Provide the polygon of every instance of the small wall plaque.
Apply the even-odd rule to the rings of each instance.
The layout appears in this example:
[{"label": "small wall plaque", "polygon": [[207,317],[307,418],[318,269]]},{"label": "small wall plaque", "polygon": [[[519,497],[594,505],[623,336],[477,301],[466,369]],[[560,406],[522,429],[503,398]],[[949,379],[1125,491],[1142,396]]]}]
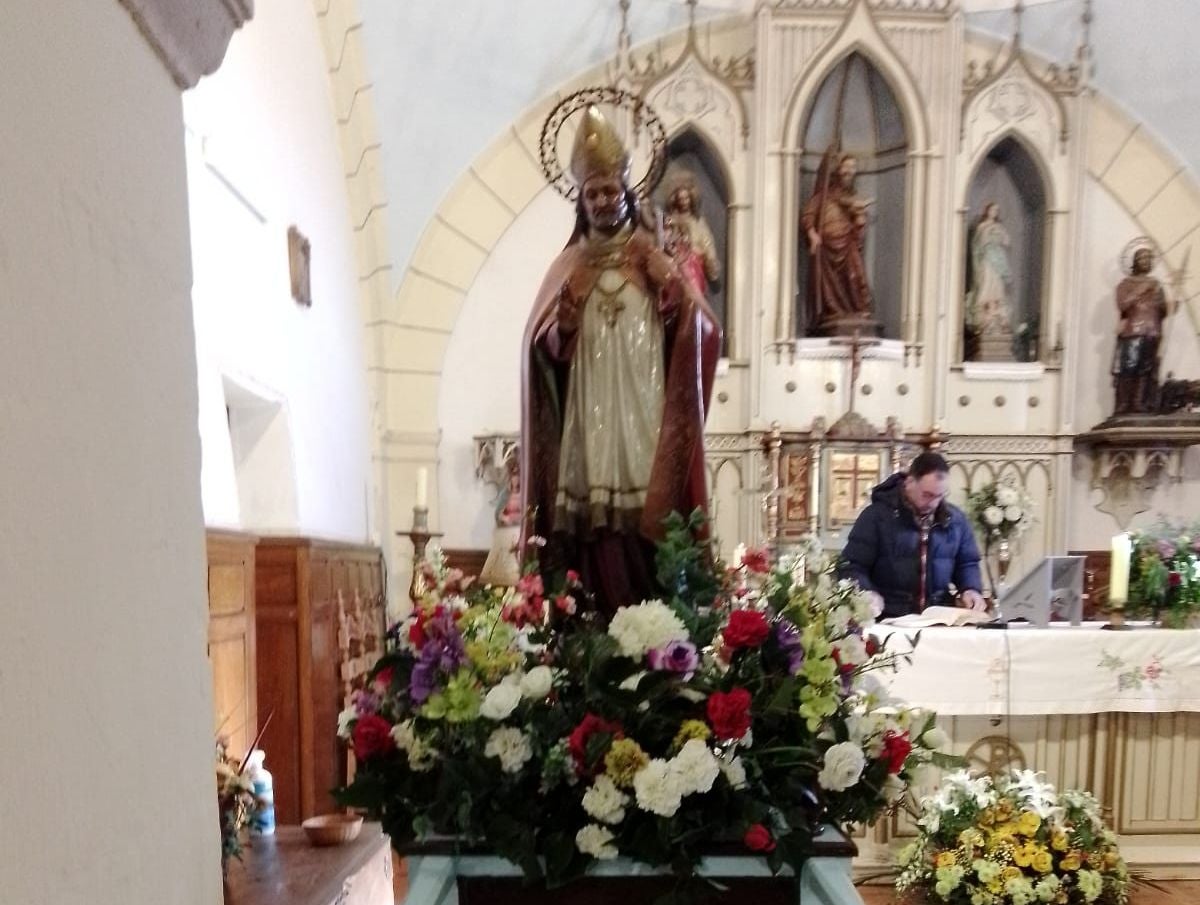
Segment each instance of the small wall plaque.
[{"label": "small wall plaque", "polygon": [[288,244],[291,291],[294,301],[306,307],[311,307],[312,303],[310,273],[311,260],[310,241],[293,225],[288,228]]}]

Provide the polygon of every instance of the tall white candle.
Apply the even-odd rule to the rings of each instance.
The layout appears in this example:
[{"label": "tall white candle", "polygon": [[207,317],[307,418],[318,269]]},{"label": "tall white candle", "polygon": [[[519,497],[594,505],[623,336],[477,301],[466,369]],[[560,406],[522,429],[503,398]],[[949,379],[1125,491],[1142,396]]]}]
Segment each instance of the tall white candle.
[{"label": "tall white candle", "polygon": [[1129,581],[1132,550],[1132,543],[1129,534],[1122,533],[1112,538],[1109,590],[1109,601],[1110,607],[1118,609],[1124,607],[1128,600]]},{"label": "tall white candle", "polygon": [[422,508],[427,508],[428,484],[428,470],[424,467],[419,467],[417,471],[415,505]]}]

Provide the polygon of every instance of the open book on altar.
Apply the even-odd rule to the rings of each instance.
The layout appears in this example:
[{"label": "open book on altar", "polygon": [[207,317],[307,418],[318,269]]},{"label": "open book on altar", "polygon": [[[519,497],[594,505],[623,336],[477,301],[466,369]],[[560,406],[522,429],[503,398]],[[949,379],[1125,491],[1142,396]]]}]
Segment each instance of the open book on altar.
[{"label": "open book on altar", "polygon": [[905,628],[916,628],[936,626],[972,626],[992,621],[993,617],[989,613],[962,608],[943,606],[931,606],[920,612],[880,620],[881,624],[890,625]]}]

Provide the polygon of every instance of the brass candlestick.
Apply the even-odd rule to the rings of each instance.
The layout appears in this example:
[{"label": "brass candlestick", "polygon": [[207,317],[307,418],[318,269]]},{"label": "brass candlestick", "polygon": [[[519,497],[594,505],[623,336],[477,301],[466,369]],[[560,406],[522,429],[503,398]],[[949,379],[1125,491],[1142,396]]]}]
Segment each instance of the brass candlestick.
[{"label": "brass candlestick", "polygon": [[414,505],[413,510],[413,527],[408,531],[397,532],[398,535],[408,537],[413,545],[413,568],[409,591],[410,600],[416,603],[418,599],[419,566],[424,559],[425,553],[430,540],[441,537],[443,532],[433,532],[428,529],[428,506]]}]

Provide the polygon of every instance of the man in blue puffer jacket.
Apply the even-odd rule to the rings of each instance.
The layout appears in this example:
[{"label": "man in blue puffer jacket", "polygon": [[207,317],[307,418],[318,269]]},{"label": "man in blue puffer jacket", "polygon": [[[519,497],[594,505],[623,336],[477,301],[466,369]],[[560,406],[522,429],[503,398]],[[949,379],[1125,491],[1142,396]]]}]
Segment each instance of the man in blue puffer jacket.
[{"label": "man in blue puffer jacket", "polygon": [[[929,605],[958,605],[978,610],[987,609],[982,593],[979,549],[965,514],[946,501],[949,481],[947,460],[935,453],[925,452],[913,459],[908,472],[895,473],[872,491],[872,500],[856,520],[842,553],[839,569],[841,576],[853,579],[870,595],[877,611],[881,606],[883,618],[923,611]],[[952,584],[958,592],[957,600],[949,588]]]}]

